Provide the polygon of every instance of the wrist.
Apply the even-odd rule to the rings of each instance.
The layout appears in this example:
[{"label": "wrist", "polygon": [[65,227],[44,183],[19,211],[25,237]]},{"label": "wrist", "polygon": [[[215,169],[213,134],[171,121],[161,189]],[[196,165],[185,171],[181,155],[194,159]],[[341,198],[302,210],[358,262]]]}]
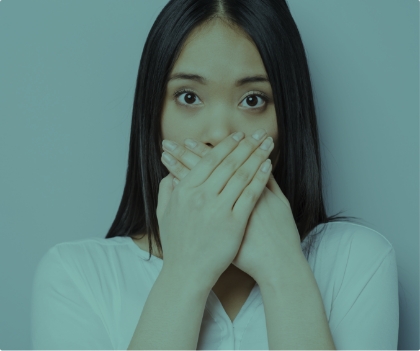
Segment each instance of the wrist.
[{"label": "wrist", "polygon": [[278,265],[273,266],[271,271],[264,274],[257,275],[256,280],[259,286],[265,286],[263,285],[272,286],[281,286],[286,287],[286,285],[293,285],[297,283],[310,272],[312,272],[310,267],[304,255],[302,254],[287,262],[287,264],[283,263]]},{"label": "wrist", "polygon": [[169,282],[173,286],[182,286],[186,290],[200,295],[204,295],[207,297],[214,284],[211,284],[211,282],[196,278],[194,275],[177,266],[173,265],[166,265],[164,264],[160,273],[159,276],[162,279]]}]

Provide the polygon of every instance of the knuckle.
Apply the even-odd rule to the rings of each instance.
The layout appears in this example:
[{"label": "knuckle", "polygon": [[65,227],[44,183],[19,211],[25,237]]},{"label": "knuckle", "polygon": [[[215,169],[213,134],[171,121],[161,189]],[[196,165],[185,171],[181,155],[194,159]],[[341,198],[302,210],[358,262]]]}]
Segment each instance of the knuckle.
[{"label": "knuckle", "polygon": [[265,174],[258,171],[257,172],[257,173],[255,177],[260,183],[266,184],[267,182],[266,176]]},{"label": "knuckle", "polygon": [[265,184],[267,183],[267,175],[268,177],[270,176],[266,174],[268,173],[264,173],[260,172],[260,167],[257,172],[257,179]]},{"label": "knuckle", "polygon": [[251,202],[256,202],[257,198],[257,194],[253,190],[248,187],[243,191],[243,195]]},{"label": "knuckle", "polygon": [[202,161],[209,165],[210,167],[216,166],[217,162],[216,156],[214,154],[210,153],[206,154],[201,160]]},{"label": "knuckle", "polygon": [[243,182],[244,183],[248,183],[248,182],[250,178],[250,174],[247,170],[242,167],[237,170],[235,175],[239,181]]},{"label": "knuckle", "polygon": [[180,184],[177,184],[173,183],[173,187],[172,194],[179,194],[179,193],[183,187],[183,185],[179,183]]},{"label": "knuckle", "polygon": [[186,149],[182,147],[180,147],[176,148],[180,150],[177,150],[176,156],[180,159],[182,160],[187,151]]},{"label": "knuckle", "polygon": [[197,210],[201,209],[207,203],[206,198],[207,198],[206,194],[203,190],[199,189],[201,190],[196,190],[192,192],[193,193],[189,196],[189,200],[188,201],[191,207]]},{"label": "knuckle", "polygon": [[186,169],[188,168],[183,167],[183,168],[179,173],[177,177],[180,182],[183,178],[184,178],[189,174],[190,170]]},{"label": "knuckle", "polygon": [[246,148],[246,149],[251,151],[252,150],[255,148],[256,143],[255,142],[257,141],[252,138],[253,141],[250,140],[250,138],[245,138],[240,142],[241,146]]},{"label": "knuckle", "polygon": [[211,149],[211,148],[204,144],[198,144],[196,148],[198,153],[202,156],[206,155]]},{"label": "knuckle", "polygon": [[173,169],[173,173],[178,174],[182,173],[182,172],[184,168],[184,166],[179,162],[177,162],[173,167],[172,165]]},{"label": "knuckle", "polygon": [[231,157],[227,157],[223,162],[223,166],[227,168],[231,171],[235,171],[236,167],[236,163],[234,159]]}]

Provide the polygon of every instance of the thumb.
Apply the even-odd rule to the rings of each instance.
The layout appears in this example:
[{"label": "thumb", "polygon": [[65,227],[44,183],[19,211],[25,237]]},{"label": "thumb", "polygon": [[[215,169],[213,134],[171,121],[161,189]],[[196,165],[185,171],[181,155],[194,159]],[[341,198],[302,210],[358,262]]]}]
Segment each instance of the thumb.
[{"label": "thumb", "polygon": [[170,172],[166,177],[162,178],[161,182],[159,184],[158,203],[156,211],[156,214],[159,222],[162,215],[163,215],[170,200],[174,187],[173,179],[175,178],[173,176]]}]

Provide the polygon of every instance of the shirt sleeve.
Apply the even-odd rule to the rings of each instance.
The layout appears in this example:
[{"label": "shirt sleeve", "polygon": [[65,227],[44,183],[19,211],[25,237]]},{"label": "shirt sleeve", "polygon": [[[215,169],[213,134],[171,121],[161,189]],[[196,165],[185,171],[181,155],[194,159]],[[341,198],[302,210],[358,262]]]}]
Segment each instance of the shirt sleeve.
[{"label": "shirt sleeve", "polygon": [[396,258],[393,246],[376,264],[372,264],[371,258],[356,257],[352,260],[360,262],[354,266],[359,268],[356,270],[346,269],[345,277],[339,292],[332,305],[331,317],[335,319],[335,326],[331,331],[334,341],[337,350],[346,349],[361,350],[392,349],[396,350],[398,345],[399,317],[398,280]]},{"label": "shirt sleeve", "polygon": [[84,289],[72,277],[62,260],[57,248],[53,247],[43,256],[36,269],[32,290],[31,313],[31,343],[33,349],[47,349],[62,350],[66,349],[77,350],[85,350],[98,349],[107,350],[114,349],[106,328],[102,320],[83,293]]}]

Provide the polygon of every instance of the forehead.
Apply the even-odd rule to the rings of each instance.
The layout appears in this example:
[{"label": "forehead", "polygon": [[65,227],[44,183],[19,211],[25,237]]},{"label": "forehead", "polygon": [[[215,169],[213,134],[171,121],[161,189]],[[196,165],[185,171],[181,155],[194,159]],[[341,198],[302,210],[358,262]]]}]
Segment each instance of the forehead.
[{"label": "forehead", "polygon": [[199,70],[203,75],[211,77],[215,75],[224,76],[235,76],[252,73],[261,74],[266,73],[261,57],[255,45],[249,37],[240,29],[233,29],[219,21],[215,21],[212,23],[198,27],[193,30],[188,37],[177,61],[174,66],[173,71],[195,71]]}]

